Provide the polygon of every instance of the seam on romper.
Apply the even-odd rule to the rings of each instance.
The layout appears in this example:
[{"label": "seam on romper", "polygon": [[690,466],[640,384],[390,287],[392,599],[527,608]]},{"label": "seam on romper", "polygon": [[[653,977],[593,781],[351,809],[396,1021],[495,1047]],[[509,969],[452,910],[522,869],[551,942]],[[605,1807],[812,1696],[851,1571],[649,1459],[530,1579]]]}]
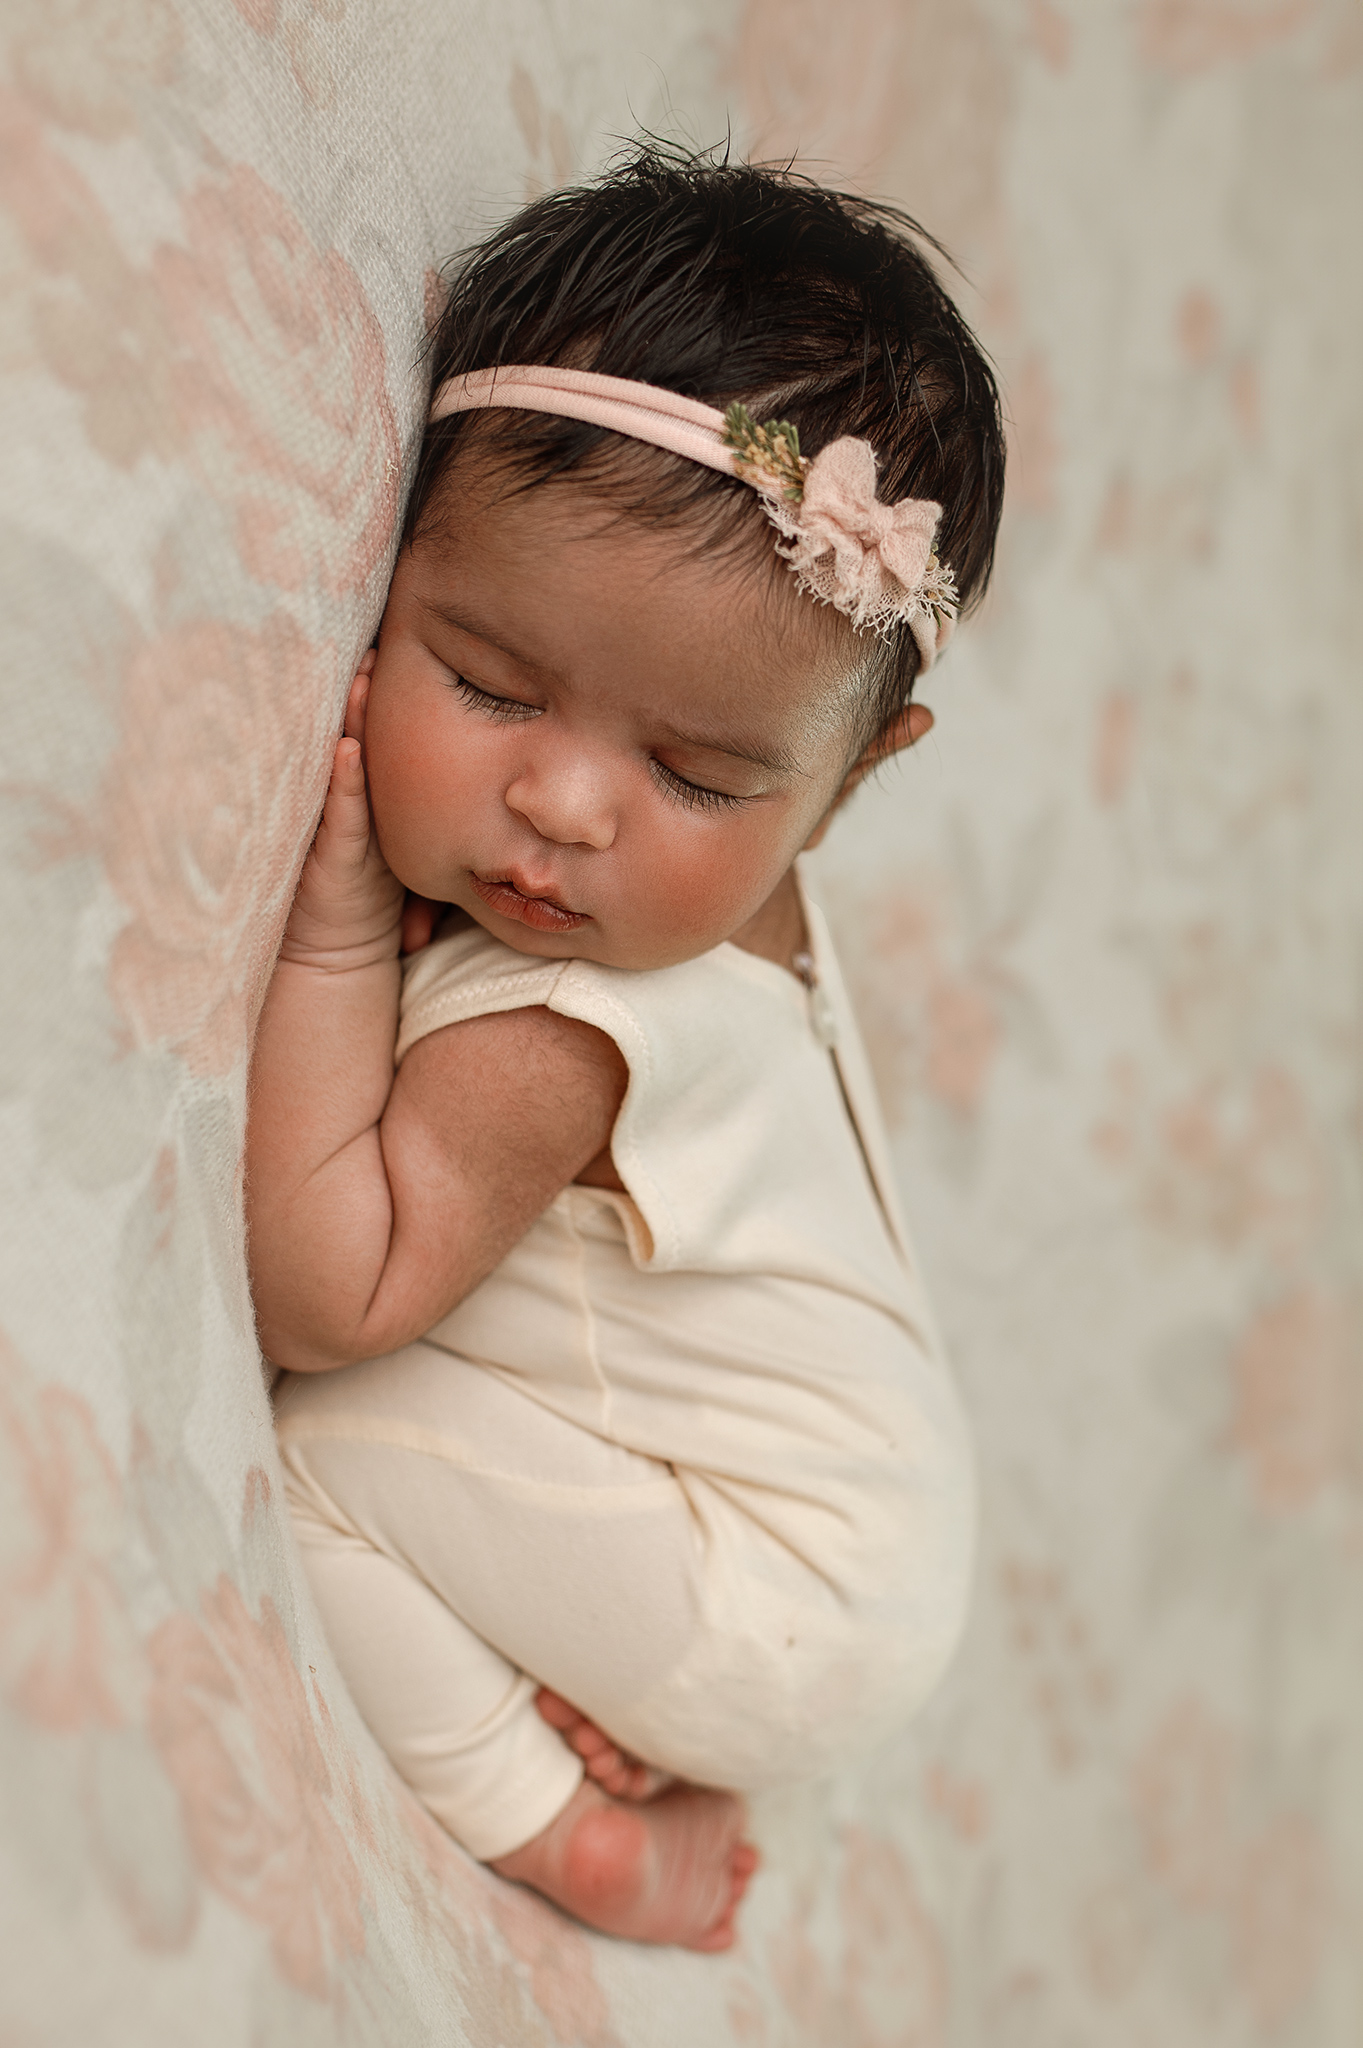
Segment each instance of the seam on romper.
[{"label": "seam on romper", "polygon": [[[362,1411],[313,1418],[304,1425],[284,1426],[278,1431],[282,1442],[305,1448],[310,1441],[328,1441],[392,1447],[427,1456],[471,1474],[493,1480],[543,1500],[569,1506],[580,1512],[585,1507],[602,1518],[635,1513],[659,1500],[675,1509],[677,1482],[673,1476],[620,1487],[578,1486],[562,1482],[527,1479],[524,1474],[505,1471],[469,1456],[459,1440],[430,1429],[389,1418],[378,1423]],[[308,1474],[314,1487],[321,1483]]]},{"label": "seam on romper", "polygon": [[[873,1079],[868,1073],[861,1034],[822,909],[809,892],[797,861],[795,873],[808,935],[816,959],[818,975],[831,996],[838,1019],[838,1037],[830,1053],[844,1105],[891,1244],[903,1268],[914,1278],[916,1274],[890,1156],[876,1133],[876,1102]],[[870,1101],[865,1098],[869,1083]]]},{"label": "seam on romper", "polygon": [[523,1007],[551,1007],[551,999],[567,965],[572,963],[549,963],[543,966],[457,984],[452,988],[438,986],[414,1002],[409,1011],[401,1015],[397,1043],[398,1064],[420,1039],[447,1025],[484,1015],[503,1013]]},{"label": "seam on romper", "polygon": [[575,1213],[579,1201],[575,1189],[566,1220],[571,1231],[576,1254],[574,1276],[584,1330],[584,1340],[589,1366],[597,1381],[601,1398],[600,1434],[611,1441],[612,1391],[601,1364],[597,1340],[597,1319],[591,1304],[585,1275],[586,1257],[585,1243]]}]

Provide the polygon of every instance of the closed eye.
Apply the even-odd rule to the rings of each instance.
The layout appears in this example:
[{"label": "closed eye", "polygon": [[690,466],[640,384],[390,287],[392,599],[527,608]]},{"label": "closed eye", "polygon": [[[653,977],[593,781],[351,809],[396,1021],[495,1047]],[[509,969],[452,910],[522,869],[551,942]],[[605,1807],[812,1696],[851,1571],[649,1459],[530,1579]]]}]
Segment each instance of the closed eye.
[{"label": "closed eye", "polygon": [[500,722],[520,722],[540,715],[540,707],[517,700],[495,695],[456,673],[453,677],[454,686],[469,704],[491,718]]},{"label": "closed eye", "polygon": [[[713,811],[739,807],[749,800],[743,796],[716,790],[692,782],[655,758],[651,764],[657,778],[671,797],[688,809]],[[492,693],[455,672],[452,683],[467,703],[498,722],[522,722],[541,715],[541,707]]]},{"label": "closed eye", "polygon": [[652,763],[655,774],[672,797],[689,809],[711,810],[726,809],[741,806],[747,801],[745,797],[712,789],[689,781],[655,758]]}]

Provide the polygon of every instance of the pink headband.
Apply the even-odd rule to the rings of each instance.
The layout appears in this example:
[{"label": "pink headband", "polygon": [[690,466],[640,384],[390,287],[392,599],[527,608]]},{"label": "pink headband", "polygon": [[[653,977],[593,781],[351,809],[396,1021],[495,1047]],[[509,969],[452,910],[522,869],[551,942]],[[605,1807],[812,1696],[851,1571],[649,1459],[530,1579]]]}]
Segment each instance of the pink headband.
[{"label": "pink headband", "polygon": [[657,446],[750,483],[786,543],[777,547],[804,590],[848,616],[855,628],[884,633],[900,622],[908,626],[919,648],[922,672],[930,667],[953,630],[958,603],[952,571],[940,564],[932,546],[941,508],[933,502],[907,499],[889,507],[876,500],[876,456],[866,440],[842,436],[811,459],[800,456],[797,431],[785,421],[758,425],[739,402],[724,411],[651,385],[568,368],[515,366],[473,371],[446,381],[433,396],[430,422],[466,411],[507,406],[579,419]]}]

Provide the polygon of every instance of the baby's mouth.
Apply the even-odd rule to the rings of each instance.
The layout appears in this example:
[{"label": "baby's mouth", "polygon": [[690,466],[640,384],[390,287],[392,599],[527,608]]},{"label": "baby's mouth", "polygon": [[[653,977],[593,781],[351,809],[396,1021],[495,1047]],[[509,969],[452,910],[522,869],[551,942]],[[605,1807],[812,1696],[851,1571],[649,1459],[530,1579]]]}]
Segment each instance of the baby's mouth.
[{"label": "baby's mouth", "polygon": [[570,910],[551,895],[535,893],[519,885],[508,875],[481,876],[474,874],[470,878],[477,895],[495,912],[538,931],[560,933],[572,931],[588,921],[587,914]]}]

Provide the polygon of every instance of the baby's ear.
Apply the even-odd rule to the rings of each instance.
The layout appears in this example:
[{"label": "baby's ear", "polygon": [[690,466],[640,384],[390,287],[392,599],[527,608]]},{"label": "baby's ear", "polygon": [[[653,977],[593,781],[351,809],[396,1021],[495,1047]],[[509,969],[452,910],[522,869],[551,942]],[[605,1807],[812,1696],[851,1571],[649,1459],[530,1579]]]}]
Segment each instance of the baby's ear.
[{"label": "baby's ear", "polygon": [[893,755],[914,745],[932,729],[935,715],[924,705],[915,703],[906,706],[885,731],[863,753],[849,771],[835,799],[805,843],[803,851],[813,850],[822,840],[835,814],[864,779]]},{"label": "baby's ear", "polygon": [[927,705],[911,703],[903,709],[885,732],[866,751],[853,772],[859,781],[894,754],[913,746],[931,731],[935,722],[934,715]]}]

